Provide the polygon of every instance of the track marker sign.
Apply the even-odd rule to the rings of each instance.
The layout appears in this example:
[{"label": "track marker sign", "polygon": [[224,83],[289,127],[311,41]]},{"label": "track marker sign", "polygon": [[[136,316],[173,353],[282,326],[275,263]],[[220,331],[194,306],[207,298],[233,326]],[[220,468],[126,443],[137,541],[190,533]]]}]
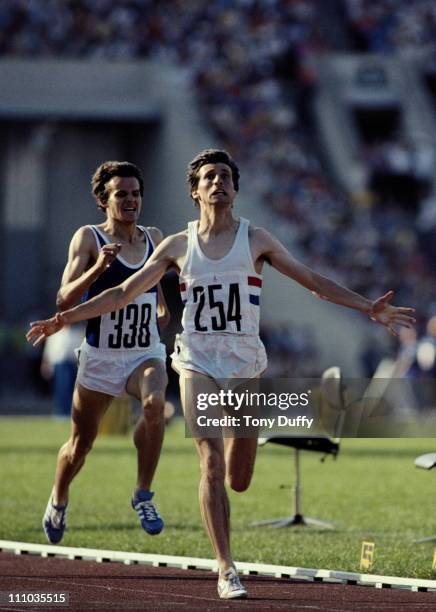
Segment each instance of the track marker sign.
[{"label": "track marker sign", "polygon": [[432,569],[435,570],[436,570],[436,550],[435,548],[433,556]]},{"label": "track marker sign", "polygon": [[374,554],[375,544],[371,542],[367,542],[363,541],[362,544],[360,564],[360,570],[367,571],[371,571],[374,561]]}]

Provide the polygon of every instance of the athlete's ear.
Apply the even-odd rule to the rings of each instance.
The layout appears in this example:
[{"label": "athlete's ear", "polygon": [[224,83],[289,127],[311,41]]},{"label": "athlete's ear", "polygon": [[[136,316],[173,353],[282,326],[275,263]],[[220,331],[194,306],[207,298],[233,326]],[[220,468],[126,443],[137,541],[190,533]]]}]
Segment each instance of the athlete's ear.
[{"label": "athlete's ear", "polygon": [[193,190],[190,195],[195,207],[199,208],[198,190]]},{"label": "athlete's ear", "polygon": [[108,208],[108,204],[107,201],[104,201],[100,199],[97,199],[97,207],[101,209],[102,211],[106,213],[106,209]]}]

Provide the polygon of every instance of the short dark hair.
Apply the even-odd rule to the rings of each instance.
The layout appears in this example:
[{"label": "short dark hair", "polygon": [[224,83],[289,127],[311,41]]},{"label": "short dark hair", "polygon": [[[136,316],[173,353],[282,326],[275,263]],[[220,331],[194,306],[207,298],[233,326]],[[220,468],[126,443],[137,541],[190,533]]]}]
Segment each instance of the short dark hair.
[{"label": "short dark hair", "polygon": [[106,161],[99,166],[92,177],[91,184],[93,194],[97,202],[97,206],[104,211],[105,209],[101,204],[106,202],[108,198],[108,195],[106,191],[106,184],[114,177],[134,177],[138,179],[141,197],[143,196],[144,190],[144,184],[142,172],[135,164],[125,161]]},{"label": "short dark hair", "polygon": [[231,170],[233,185],[236,192],[239,190],[239,182],[240,174],[239,169],[236,163],[226,150],[215,149],[206,149],[201,152],[189,163],[187,175],[187,181],[190,186],[190,195],[195,190],[198,184],[199,178],[198,174],[201,167],[207,164],[223,163],[229,166]]}]

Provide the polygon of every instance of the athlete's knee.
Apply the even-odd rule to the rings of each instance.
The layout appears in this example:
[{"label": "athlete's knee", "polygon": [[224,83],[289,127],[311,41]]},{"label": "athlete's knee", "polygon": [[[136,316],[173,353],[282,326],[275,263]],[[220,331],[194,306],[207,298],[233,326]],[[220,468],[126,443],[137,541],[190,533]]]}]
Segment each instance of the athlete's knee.
[{"label": "athlete's knee", "polygon": [[165,393],[162,391],[153,391],[145,396],[142,400],[142,404],[146,420],[162,418],[164,410],[165,402]]},{"label": "athlete's knee", "polygon": [[87,434],[79,434],[72,437],[68,444],[67,456],[70,463],[74,465],[84,459],[89,452],[92,448],[95,436]]},{"label": "athlete's knee", "polygon": [[246,491],[249,487],[251,480],[251,476],[237,475],[227,475],[226,479],[227,483],[233,491],[238,492],[242,492]]},{"label": "athlete's knee", "polygon": [[226,481],[230,488],[236,492],[242,492],[246,491],[249,487],[252,478],[253,470],[251,466],[246,466],[244,469],[244,465],[241,463],[236,470],[231,468],[227,470],[226,477]]}]

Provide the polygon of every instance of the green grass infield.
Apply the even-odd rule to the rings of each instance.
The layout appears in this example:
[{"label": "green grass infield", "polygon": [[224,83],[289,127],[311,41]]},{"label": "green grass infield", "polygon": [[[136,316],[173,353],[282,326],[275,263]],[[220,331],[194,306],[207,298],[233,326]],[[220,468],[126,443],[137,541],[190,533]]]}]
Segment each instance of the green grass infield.
[{"label": "green grass infield", "polygon": [[[436,472],[416,469],[412,461],[418,455],[436,450],[431,438],[399,439],[343,439],[338,459],[327,458],[323,464],[318,453],[302,452],[302,510],[306,516],[335,521],[335,530],[326,531],[306,526],[280,529],[249,526],[253,521],[285,517],[293,513],[294,459],[292,449],[269,444],[259,449],[253,481],[249,490],[243,493],[229,492],[231,502],[232,550],[235,560],[334,570],[359,571],[362,540],[376,543],[372,573],[387,575],[435,579],[436,573],[431,567],[436,543],[417,544],[413,541],[436,533]],[[212,558],[212,550],[202,528],[198,505],[198,458],[191,439],[185,439],[184,424],[177,419],[167,428],[163,451],[153,486],[157,506],[166,523],[165,530],[153,538],[142,531],[129,502],[136,475],[136,455],[130,435],[100,436],[71,488],[68,527],[61,545]],[[51,489],[57,451],[68,435],[69,423],[46,418],[4,418],[0,418],[0,539],[46,544],[40,521]]]}]

